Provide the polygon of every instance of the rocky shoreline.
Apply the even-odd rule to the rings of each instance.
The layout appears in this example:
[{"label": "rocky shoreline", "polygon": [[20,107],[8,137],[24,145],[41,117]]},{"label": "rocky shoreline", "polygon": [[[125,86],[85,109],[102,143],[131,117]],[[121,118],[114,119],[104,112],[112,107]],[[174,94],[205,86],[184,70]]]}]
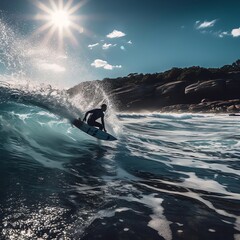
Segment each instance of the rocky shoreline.
[{"label": "rocky shoreline", "polygon": [[147,111],[180,112],[232,113],[240,112],[240,59],[231,65],[226,65],[221,68],[204,68],[196,66],[188,68],[174,68],[168,71],[162,73],[148,74],[142,74],[132,73],[125,77],[113,79],[108,78],[101,80],[83,82],[68,90],[70,97],[73,97],[81,93],[82,97],[88,101],[99,103],[103,101],[103,96],[99,92],[104,91],[114,104],[118,111]]}]

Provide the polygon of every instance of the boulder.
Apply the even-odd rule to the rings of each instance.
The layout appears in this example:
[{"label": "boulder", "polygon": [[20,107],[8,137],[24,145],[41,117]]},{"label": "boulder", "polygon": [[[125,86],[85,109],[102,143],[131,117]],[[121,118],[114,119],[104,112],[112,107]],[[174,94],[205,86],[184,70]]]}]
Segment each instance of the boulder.
[{"label": "boulder", "polygon": [[184,96],[185,86],[186,88],[186,83],[183,81],[174,81],[176,82],[167,83],[157,87],[155,91],[155,94],[157,97],[162,96],[180,96],[178,95]]},{"label": "boulder", "polygon": [[213,100],[216,100],[225,99],[226,91],[226,84],[225,80],[221,79],[217,79],[215,80],[211,80],[200,82],[195,83],[187,86],[185,89],[185,94],[189,96],[194,100],[199,102],[201,99],[206,98]]},{"label": "boulder", "polygon": [[95,106],[106,100],[112,102],[119,111],[135,111],[166,110],[205,112],[213,112],[236,111],[230,106],[239,104],[240,94],[240,60],[231,65],[227,65],[221,68],[202,68],[197,66],[186,68],[173,68],[170,70],[162,73],[144,74],[132,73],[125,77],[121,77],[113,79],[107,77],[101,81],[98,80],[89,82],[83,82],[67,91],[71,98],[79,94],[79,99],[84,99],[87,105]]},{"label": "boulder", "polygon": [[239,80],[226,80],[226,93],[229,99],[230,98],[234,99],[236,98],[240,98],[240,77]]}]

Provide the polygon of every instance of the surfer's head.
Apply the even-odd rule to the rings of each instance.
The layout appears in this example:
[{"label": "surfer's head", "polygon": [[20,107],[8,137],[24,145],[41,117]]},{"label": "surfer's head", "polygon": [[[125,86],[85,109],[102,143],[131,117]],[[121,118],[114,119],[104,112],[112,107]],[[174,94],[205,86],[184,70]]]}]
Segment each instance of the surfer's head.
[{"label": "surfer's head", "polygon": [[102,104],[101,107],[102,110],[105,111],[107,110],[107,105],[106,104]]}]

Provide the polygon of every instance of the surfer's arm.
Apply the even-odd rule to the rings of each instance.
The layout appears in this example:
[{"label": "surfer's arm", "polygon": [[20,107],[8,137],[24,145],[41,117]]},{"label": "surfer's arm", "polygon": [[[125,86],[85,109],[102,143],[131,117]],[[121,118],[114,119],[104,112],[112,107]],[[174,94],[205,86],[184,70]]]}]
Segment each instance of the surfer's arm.
[{"label": "surfer's arm", "polygon": [[91,110],[87,112],[86,113],[84,117],[83,121],[86,121],[86,119],[88,115],[88,114],[93,113],[93,110]]},{"label": "surfer's arm", "polygon": [[105,128],[104,117],[101,117],[101,118],[103,129],[106,133],[107,132]]}]

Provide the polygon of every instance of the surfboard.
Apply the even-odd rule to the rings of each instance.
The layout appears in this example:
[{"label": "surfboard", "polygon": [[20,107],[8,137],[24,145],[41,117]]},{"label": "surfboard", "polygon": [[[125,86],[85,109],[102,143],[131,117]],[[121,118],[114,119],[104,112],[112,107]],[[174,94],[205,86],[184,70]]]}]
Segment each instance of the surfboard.
[{"label": "surfboard", "polygon": [[82,131],[98,139],[109,141],[113,141],[118,140],[115,137],[108,133],[104,132],[99,129],[92,126],[90,126],[84,122],[79,119],[74,119],[72,122],[73,125]]}]

